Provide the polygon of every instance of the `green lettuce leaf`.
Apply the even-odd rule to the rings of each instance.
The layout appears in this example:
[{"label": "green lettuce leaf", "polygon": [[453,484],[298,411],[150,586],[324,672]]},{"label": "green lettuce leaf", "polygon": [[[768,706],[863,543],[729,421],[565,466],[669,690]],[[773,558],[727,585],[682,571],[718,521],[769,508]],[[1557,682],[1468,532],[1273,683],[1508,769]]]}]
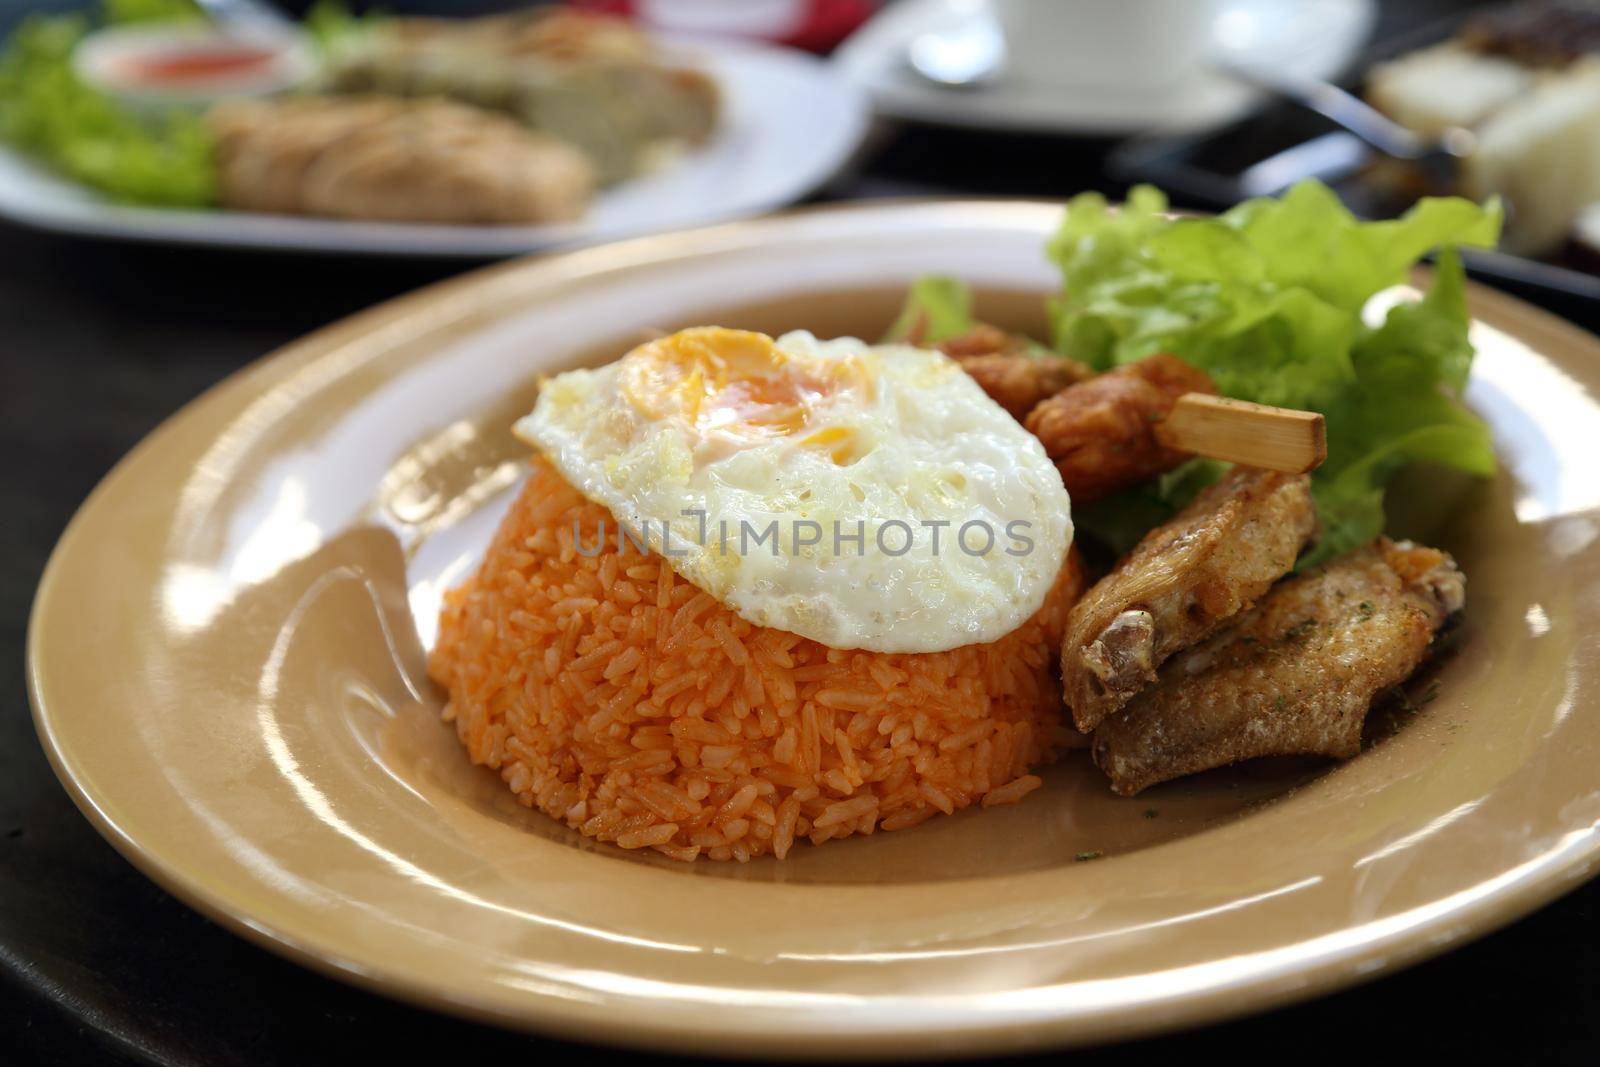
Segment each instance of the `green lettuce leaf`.
[{"label": "green lettuce leaf", "polygon": [[936,344],[966,332],[977,324],[972,314],[972,296],[965,284],[951,277],[930,275],[913,282],[901,311],[883,339],[885,343],[900,343],[914,336],[924,344]]},{"label": "green lettuce leaf", "polygon": [[[110,97],[83,83],[72,69],[71,52],[92,27],[82,16],[31,17],[18,26],[0,52],[0,139],[70,177],[116,200],[175,207],[205,206],[215,202],[216,178],[212,139],[198,116],[181,110],[154,117],[136,115]],[[149,1],[113,4],[111,16],[141,19],[159,9],[181,13],[188,5]]]},{"label": "green lettuce leaf", "polygon": [[102,0],[101,8],[103,20],[109,24],[148,22],[163,22],[196,21],[204,19],[204,15],[194,0]]},{"label": "green lettuce leaf", "polygon": [[347,51],[360,48],[372,31],[389,21],[390,16],[379,10],[370,10],[362,14],[355,14],[342,0],[316,0],[306,11],[303,21],[307,33],[316,46],[326,56],[337,57]]},{"label": "green lettuce leaf", "polygon": [[1351,352],[1355,381],[1327,409],[1329,459],[1313,477],[1313,488],[1327,533],[1305,561],[1314,564],[1374,537],[1383,530],[1383,486],[1406,462],[1427,461],[1481,476],[1493,475],[1496,465],[1489,431],[1482,421],[1458,403],[1474,354],[1467,336],[1464,269],[1454,248],[1439,253],[1432,288],[1423,300],[1394,306],[1379,328],[1367,332]]},{"label": "green lettuce leaf", "polygon": [[[1093,193],[1074,199],[1047,250],[1062,271],[1063,289],[1051,306],[1055,348],[1103,369],[1166,350],[1209,372],[1223,394],[1264,403],[1322,411],[1328,419],[1329,460],[1312,478],[1324,532],[1303,565],[1356,547],[1383,529],[1382,485],[1408,461],[1427,460],[1485,476],[1495,469],[1487,429],[1459,403],[1472,358],[1461,263],[1454,246],[1494,244],[1502,217],[1497,201],[1482,206],[1459,198],[1425,199],[1399,220],[1360,222],[1323,184],[1308,180],[1279,198],[1251,200],[1213,219],[1170,219],[1164,195],[1147,186],[1134,189],[1121,212]],[[1193,494],[1195,478],[1164,479],[1086,510],[1084,528],[1115,545],[1125,544],[1131,530],[1147,518],[1158,522]],[[1397,305],[1377,327],[1363,323],[1362,310],[1376,293],[1405,281],[1419,258],[1440,249],[1432,288],[1423,300]]]}]

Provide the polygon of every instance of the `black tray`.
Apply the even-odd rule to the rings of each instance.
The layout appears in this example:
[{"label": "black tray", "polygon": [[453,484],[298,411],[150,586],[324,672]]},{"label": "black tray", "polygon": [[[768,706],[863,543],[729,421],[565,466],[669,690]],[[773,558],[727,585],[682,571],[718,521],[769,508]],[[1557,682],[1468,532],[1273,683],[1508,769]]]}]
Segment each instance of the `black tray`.
[{"label": "black tray", "polygon": [[[1115,146],[1106,156],[1107,175],[1121,182],[1150,182],[1166,190],[1177,205],[1220,210],[1250,197],[1280,192],[1294,177],[1312,175],[1328,183],[1357,215],[1370,218],[1391,218],[1409,205],[1379,187],[1364,174],[1376,155],[1357,139],[1320,116],[1292,102],[1279,101],[1231,125],[1194,133],[1144,135]],[[1587,271],[1569,255],[1540,261],[1500,252],[1469,250],[1464,257],[1469,273],[1498,287],[1539,301],[1562,313],[1576,303],[1600,300],[1600,275]],[[1459,27],[1461,16],[1452,16],[1368,49],[1341,83],[1356,92],[1372,64],[1445,39]]]}]

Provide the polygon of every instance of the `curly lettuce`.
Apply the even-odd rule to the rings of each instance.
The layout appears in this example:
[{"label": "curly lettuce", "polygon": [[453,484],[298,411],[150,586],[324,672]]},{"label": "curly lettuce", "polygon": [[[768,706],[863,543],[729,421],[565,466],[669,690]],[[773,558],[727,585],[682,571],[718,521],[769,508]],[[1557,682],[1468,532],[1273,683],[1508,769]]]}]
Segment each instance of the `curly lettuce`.
[{"label": "curly lettuce", "polygon": [[375,9],[357,15],[341,0],[316,0],[307,10],[303,19],[305,29],[312,42],[324,56],[334,58],[361,48],[374,31],[389,22],[390,18],[384,11]]},{"label": "curly lettuce", "polygon": [[[30,16],[10,35],[0,53],[0,140],[117,201],[175,207],[199,207],[215,202],[216,176],[212,140],[199,117],[181,110],[158,116],[140,116],[78,78],[72,67],[72,51],[94,26],[87,17],[71,16]],[[196,17],[192,5],[171,0],[113,0],[106,6],[106,21],[142,21],[155,18]]]},{"label": "curly lettuce", "polygon": [[[1120,211],[1094,193],[1074,198],[1047,251],[1062,272],[1063,290],[1052,303],[1053,343],[1058,350],[1104,369],[1166,350],[1209,372],[1224,395],[1270,404],[1316,410],[1326,415],[1330,456],[1312,479],[1324,533],[1302,567],[1357,547],[1384,529],[1383,486],[1406,462],[1425,460],[1480,475],[1492,474],[1495,464],[1488,429],[1459,402],[1472,359],[1462,266],[1456,246],[1493,246],[1501,225],[1501,206],[1453,198],[1426,198],[1399,220],[1360,221],[1322,184],[1308,180],[1277,199],[1252,199],[1215,218],[1170,218],[1165,197],[1150,186],[1135,188]],[[1197,464],[1087,510],[1080,523],[1118,548],[1176,508],[1203,485],[1214,466]],[[1429,252],[1438,252],[1432,287],[1422,300],[1397,305],[1376,325],[1363,321],[1362,311],[1376,293],[1407,281],[1411,267]]]},{"label": "curly lettuce", "polygon": [[103,20],[110,24],[120,24],[148,22],[202,21],[205,16],[195,0],[102,0],[101,7]]},{"label": "curly lettuce", "polygon": [[918,279],[911,286],[901,311],[883,339],[884,343],[899,343],[915,337],[922,343],[937,344],[967,332],[977,324],[973,316],[971,293],[964,283],[946,276],[929,275]]}]

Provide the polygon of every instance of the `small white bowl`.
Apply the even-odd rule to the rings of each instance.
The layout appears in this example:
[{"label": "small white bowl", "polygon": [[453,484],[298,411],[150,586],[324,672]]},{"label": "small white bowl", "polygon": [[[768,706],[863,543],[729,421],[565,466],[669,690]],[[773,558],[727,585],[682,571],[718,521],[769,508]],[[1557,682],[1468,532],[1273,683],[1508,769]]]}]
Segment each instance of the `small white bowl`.
[{"label": "small white bowl", "polygon": [[293,30],[261,25],[226,27],[200,24],[192,25],[140,25],[102,29],[82,40],[73,57],[74,70],[83,81],[139,109],[200,108],[224,98],[272,95],[304,83],[316,73],[317,61],[303,36]]}]

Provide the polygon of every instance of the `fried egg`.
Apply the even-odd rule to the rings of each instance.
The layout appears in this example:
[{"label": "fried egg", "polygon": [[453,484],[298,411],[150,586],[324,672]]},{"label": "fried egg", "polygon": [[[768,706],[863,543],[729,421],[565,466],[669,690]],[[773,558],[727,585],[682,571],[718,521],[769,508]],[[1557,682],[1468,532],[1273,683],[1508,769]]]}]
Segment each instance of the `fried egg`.
[{"label": "fried egg", "polygon": [[607,508],[623,528],[573,531],[578,551],[598,551],[601,537],[627,552],[642,545],[667,559],[677,572],[752,623],[793,632],[835,648],[896,652],[932,652],[996,640],[1022,624],[1039,608],[1058,573],[1073,536],[1068,495],[1038,441],[987,396],[955,362],[935,351],[897,345],[871,346],[852,338],[823,341],[804,331],[780,336],[704,326],[652,340],[604,368],[567,372],[544,382],[534,410],[514,427],[584,495]]}]

